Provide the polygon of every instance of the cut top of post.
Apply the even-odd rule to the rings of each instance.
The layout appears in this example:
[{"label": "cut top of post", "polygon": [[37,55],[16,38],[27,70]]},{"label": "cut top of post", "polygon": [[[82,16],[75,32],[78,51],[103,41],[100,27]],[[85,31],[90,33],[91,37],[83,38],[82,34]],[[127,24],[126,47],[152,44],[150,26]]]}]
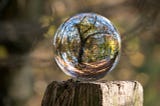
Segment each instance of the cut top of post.
[{"label": "cut top of post", "polygon": [[140,83],[136,81],[99,81],[87,82],[79,81],[70,80],[61,82],[54,81],[50,84],[48,86],[44,95],[42,102],[42,106],[143,106],[143,89]]}]

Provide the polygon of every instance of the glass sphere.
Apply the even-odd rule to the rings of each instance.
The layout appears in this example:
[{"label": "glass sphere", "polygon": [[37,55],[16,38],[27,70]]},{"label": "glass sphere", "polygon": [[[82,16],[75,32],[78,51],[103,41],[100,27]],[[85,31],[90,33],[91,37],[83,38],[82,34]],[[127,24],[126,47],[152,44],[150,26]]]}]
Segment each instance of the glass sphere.
[{"label": "glass sphere", "polygon": [[56,62],[61,69],[68,75],[72,77],[76,78],[80,80],[96,80],[102,78],[116,66],[120,56],[121,42],[121,40],[120,36],[118,32],[111,22],[106,18],[100,15],[93,13],[82,13],[72,17],[66,21],[60,26],[55,34],[53,44],[54,45],[55,57]]}]

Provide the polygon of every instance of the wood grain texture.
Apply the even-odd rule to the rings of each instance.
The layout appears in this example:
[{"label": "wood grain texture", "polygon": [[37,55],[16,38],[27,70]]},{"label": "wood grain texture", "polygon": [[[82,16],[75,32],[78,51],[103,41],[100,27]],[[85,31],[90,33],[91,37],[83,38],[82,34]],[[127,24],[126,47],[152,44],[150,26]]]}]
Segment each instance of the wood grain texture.
[{"label": "wood grain texture", "polygon": [[48,86],[44,95],[42,102],[42,106],[143,106],[143,89],[141,85],[141,84],[136,81],[109,81],[89,82],[85,82],[71,80],[60,82],[54,81],[50,84]]}]

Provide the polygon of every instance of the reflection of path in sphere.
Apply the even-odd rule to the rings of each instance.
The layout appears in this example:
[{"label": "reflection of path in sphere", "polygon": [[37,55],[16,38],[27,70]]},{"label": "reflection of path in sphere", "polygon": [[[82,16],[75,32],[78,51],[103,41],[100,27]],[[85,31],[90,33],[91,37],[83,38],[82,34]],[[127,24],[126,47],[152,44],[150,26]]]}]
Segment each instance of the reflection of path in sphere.
[{"label": "reflection of path in sphere", "polygon": [[112,70],[115,66],[116,65],[119,58],[120,46],[120,37],[117,31],[108,19],[107,19],[102,16],[96,14],[90,13],[83,13],[85,14],[80,14],[73,17],[68,20],[63,24],[60,26],[54,38],[55,55],[55,59],[57,63],[64,72],[73,77],[78,77],[78,78],[87,80],[96,79],[103,77],[106,73]]}]

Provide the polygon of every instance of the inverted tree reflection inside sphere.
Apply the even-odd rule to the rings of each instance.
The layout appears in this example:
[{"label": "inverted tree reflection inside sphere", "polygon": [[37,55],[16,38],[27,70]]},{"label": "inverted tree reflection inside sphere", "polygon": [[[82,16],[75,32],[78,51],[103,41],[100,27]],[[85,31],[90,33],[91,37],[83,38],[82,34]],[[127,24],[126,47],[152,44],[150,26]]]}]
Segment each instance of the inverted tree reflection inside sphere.
[{"label": "inverted tree reflection inside sphere", "polygon": [[107,73],[113,69],[117,63],[119,59],[120,51],[120,36],[115,28],[109,20],[102,16],[92,13],[83,13],[72,17],[62,24],[58,29],[54,37],[54,42],[53,42],[55,53],[55,59],[59,67],[68,75],[81,80],[95,80],[101,78]]}]

